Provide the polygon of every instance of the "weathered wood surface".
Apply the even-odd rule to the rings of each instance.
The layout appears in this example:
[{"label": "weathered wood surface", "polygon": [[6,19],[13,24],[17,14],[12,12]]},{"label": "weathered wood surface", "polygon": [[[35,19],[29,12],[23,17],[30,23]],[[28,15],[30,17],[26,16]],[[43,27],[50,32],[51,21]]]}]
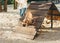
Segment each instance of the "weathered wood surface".
[{"label": "weathered wood surface", "polygon": [[[29,10],[30,8],[33,16],[33,19],[34,21],[35,19],[34,24],[36,28],[36,29],[41,28],[42,23],[45,17],[46,18],[49,20],[53,19],[54,20],[60,20],[60,16],[59,7],[54,4],[55,3],[47,2],[41,2],[43,3],[39,2],[41,3],[37,2],[32,2],[29,7]],[[52,15],[53,18],[51,18]],[[51,21],[50,20],[50,22],[51,22]]]},{"label": "weathered wood surface", "polygon": [[45,3],[47,2],[43,3],[45,2],[42,3],[34,2],[33,3],[32,2],[28,8],[32,10],[31,11],[33,16],[33,21],[34,25],[37,30],[41,28],[41,25],[44,19],[48,12],[49,8],[50,8],[52,3],[50,2]]},{"label": "weathered wood surface", "polygon": [[60,20],[60,10],[59,12],[60,9],[58,9],[59,7],[54,4],[53,3],[48,11],[48,15],[45,17],[50,20],[51,20],[51,18],[50,16],[52,15],[54,17],[52,19],[55,20]]},{"label": "weathered wood surface", "polygon": [[29,39],[34,39],[34,38],[36,34],[36,29],[35,31],[34,27],[30,26],[32,27],[22,27],[19,26],[15,27],[15,28],[14,32],[19,33],[20,37],[23,37]]},{"label": "weathered wood surface", "polygon": [[[50,18],[52,13],[54,15],[52,16],[56,15],[55,18],[56,17],[60,15],[59,8],[59,6],[54,5],[56,4],[50,3],[41,3],[33,2],[35,3],[30,3],[32,4],[28,7],[32,10],[32,14],[38,16],[36,15],[40,16],[38,15],[45,15],[43,14],[50,15]],[[51,13],[51,11],[52,11],[52,12]],[[59,18],[60,17],[58,17],[58,18]]]}]

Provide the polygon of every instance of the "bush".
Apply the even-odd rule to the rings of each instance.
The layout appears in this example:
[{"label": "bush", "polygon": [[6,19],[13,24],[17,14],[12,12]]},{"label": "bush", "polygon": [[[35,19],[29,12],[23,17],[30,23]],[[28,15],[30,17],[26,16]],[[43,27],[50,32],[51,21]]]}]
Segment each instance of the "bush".
[{"label": "bush", "polygon": [[[11,4],[15,1],[11,0],[7,0],[9,1],[6,3]],[[4,0],[1,0],[1,3],[4,4]]]}]

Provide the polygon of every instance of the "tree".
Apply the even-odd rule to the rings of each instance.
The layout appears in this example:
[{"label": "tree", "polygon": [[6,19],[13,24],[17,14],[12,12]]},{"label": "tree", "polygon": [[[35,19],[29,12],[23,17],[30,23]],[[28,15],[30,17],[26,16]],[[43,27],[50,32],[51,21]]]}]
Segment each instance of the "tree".
[{"label": "tree", "polygon": [[1,0],[0,1],[0,12],[2,12],[2,9]]},{"label": "tree", "polygon": [[17,2],[14,0],[14,9],[17,9]]},{"label": "tree", "polygon": [[7,12],[7,0],[4,0],[4,11]]}]

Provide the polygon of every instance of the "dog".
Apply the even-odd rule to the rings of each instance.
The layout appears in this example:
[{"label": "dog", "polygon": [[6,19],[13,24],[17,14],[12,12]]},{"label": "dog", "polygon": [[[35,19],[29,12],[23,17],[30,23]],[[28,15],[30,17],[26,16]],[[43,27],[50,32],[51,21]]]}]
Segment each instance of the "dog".
[{"label": "dog", "polygon": [[27,9],[26,14],[25,12],[25,16],[22,23],[24,25],[22,26],[27,26],[33,23],[32,22],[33,17],[31,12],[30,9]]}]

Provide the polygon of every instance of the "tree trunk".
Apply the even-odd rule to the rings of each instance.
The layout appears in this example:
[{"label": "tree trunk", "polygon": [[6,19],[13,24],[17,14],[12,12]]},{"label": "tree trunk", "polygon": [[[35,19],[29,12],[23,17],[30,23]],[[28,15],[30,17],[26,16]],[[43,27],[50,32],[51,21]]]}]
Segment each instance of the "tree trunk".
[{"label": "tree trunk", "polygon": [[17,2],[14,0],[14,9],[17,9]]},{"label": "tree trunk", "polygon": [[2,8],[1,1],[0,2],[0,12],[2,12]]},{"label": "tree trunk", "polygon": [[4,0],[4,11],[7,12],[7,0]]}]

